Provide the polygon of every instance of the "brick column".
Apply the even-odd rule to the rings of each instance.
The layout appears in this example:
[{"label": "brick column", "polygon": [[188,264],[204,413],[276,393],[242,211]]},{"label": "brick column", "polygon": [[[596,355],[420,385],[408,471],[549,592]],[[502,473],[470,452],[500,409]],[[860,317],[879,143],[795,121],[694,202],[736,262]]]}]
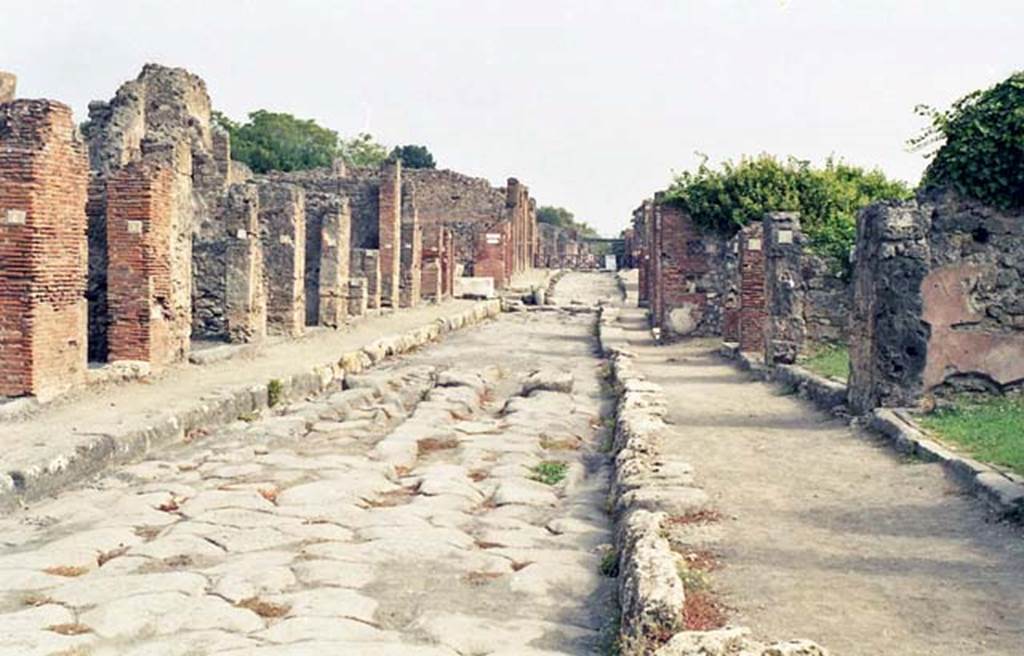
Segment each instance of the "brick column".
[{"label": "brick column", "polygon": [[415,196],[415,189],[411,183],[402,184],[402,213],[401,236],[400,277],[400,306],[406,308],[413,307],[418,304],[421,294],[422,234],[419,222]]},{"label": "brick column", "polygon": [[495,289],[500,289],[505,286],[507,279],[507,268],[506,270],[508,235],[510,227],[508,222],[503,222],[477,234],[473,271],[473,277],[493,277]]},{"label": "brick column", "polygon": [[[34,395],[44,400],[84,382],[87,356],[87,312],[85,294],[87,267],[86,214],[88,167],[84,146],[78,140],[69,107],[49,100],[23,100],[0,105],[0,396]],[[0,102],[13,94],[13,84],[0,75]]]},{"label": "brick column", "polygon": [[772,212],[765,215],[763,222],[763,232],[765,244],[765,305],[767,312],[767,320],[765,326],[765,363],[770,364],[795,362],[802,349],[806,333],[803,308],[804,298],[801,264],[803,237],[800,231],[799,215],[795,213]]},{"label": "brick column", "polygon": [[757,223],[745,227],[739,234],[740,299],[739,308],[739,338],[740,350],[761,353],[765,350],[765,325],[767,316],[765,298],[765,266],[763,236],[763,224]]},{"label": "brick column", "polygon": [[401,161],[385,163],[382,173],[379,190],[378,213],[378,230],[382,305],[399,308],[400,281],[401,225]]},{"label": "brick column", "polygon": [[267,319],[270,333],[296,336],[303,333],[305,322],[305,207],[304,192],[294,185],[266,183],[259,186],[261,232],[263,241],[264,268],[268,300]]},{"label": "brick column", "polygon": [[172,256],[176,238],[173,219],[174,171],[164,166],[134,162],[111,174],[107,184],[108,304],[110,319],[108,334],[109,359],[146,361],[156,368],[185,359],[189,350],[191,326],[191,305],[173,301],[176,276],[188,279],[189,271],[180,271]]}]

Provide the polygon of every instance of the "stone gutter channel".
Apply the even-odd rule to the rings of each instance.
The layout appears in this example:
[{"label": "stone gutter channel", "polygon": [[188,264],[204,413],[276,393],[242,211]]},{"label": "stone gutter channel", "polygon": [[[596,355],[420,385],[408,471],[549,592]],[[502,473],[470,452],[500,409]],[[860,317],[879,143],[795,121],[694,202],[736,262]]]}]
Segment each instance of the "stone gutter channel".
[{"label": "stone gutter channel", "polygon": [[[957,453],[929,436],[915,421],[913,411],[905,408],[877,408],[870,414],[856,420],[861,425],[886,439],[897,452],[927,461],[940,463],[949,476],[966,491],[983,500],[1000,519],[1024,522],[1024,478]],[[753,354],[739,352],[734,346],[726,345],[719,351],[723,356],[734,361],[740,369],[748,371],[758,380],[778,382],[792,389],[821,408],[839,415],[844,415],[847,396],[847,385],[827,379],[796,365],[777,365],[770,367],[753,359]]]},{"label": "stone gutter channel", "polygon": [[752,639],[748,628],[731,626],[709,631],[686,631],[685,614],[687,591],[679,572],[683,557],[674,550],[668,534],[671,518],[708,509],[709,499],[704,491],[694,486],[692,468],[686,463],[661,458],[660,444],[667,434],[665,397],[660,386],[647,380],[635,369],[634,356],[628,349],[621,328],[616,327],[617,309],[603,306],[599,314],[598,335],[602,351],[609,361],[611,380],[618,400],[612,449],[614,468],[609,505],[614,511],[616,549],[619,557],[620,647],[622,656],[824,656],[829,652],[811,641],[797,640],[764,645]]},{"label": "stone gutter channel", "polygon": [[85,444],[79,443],[68,452],[32,467],[0,473],[0,512],[9,512],[29,501],[53,494],[98,472],[109,465],[136,460],[158,445],[185,438],[195,432],[219,427],[269,406],[272,392],[279,402],[321,392],[343,380],[347,374],[357,374],[391,356],[399,355],[439,339],[445,334],[477,324],[501,313],[501,302],[488,299],[449,317],[440,318],[403,333],[383,336],[359,348],[333,355],[332,359],[310,366],[300,373],[246,386],[233,386],[199,398],[182,410],[166,413],[151,425],[98,434]]}]

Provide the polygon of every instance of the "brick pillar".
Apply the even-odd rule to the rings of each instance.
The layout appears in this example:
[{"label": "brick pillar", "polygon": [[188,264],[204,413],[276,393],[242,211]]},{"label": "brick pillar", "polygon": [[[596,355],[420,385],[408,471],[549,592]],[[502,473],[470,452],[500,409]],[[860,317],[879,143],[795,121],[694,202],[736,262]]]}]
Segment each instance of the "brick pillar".
[{"label": "brick pillar", "polygon": [[146,361],[156,368],[185,359],[189,350],[191,326],[191,303],[175,302],[176,280],[189,279],[190,269],[182,271],[182,264],[173,257],[176,235],[173,214],[174,172],[165,166],[135,162],[113,173],[107,182],[107,236],[108,252],[107,291],[110,322],[108,333],[109,359]]},{"label": "brick pillar", "polygon": [[378,213],[378,231],[382,305],[399,308],[401,256],[401,161],[397,160],[385,164],[382,173],[379,190]]},{"label": "brick pillar", "polygon": [[765,325],[765,363],[770,364],[795,362],[803,346],[806,330],[803,308],[804,300],[801,261],[803,237],[800,231],[799,215],[795,213],[773,212],[764,215],[763,228],[765,255],[765,307],[767,311],[767,319]]},{"label": "brick pillar", "polygon": [[259,187],[261,233],[263,242],[264,267],[268,301],[267,306],[268,332],[292,336],[303,334],[305,322],[305,204],[304,193],[300,188],[286,184],[265,183]]},{"label": "brick pillar", "polygon": [[230,342],[255,342],[264,338],[267,328],[267,296],[259,218],[259,191],[257,186],[250,184],[231,186],[223,205],[223,216],[226,235],[225,260],[225,318],[227,337]]},{"label": "brick pillar", "polygon": [[400,306],[405,308],[414,307],[419,301],[421,297],[422,235],[417,212],[414,186],[410,183],[402,184],[402,213],[401,236],[400,279]]},{"label": "brick pillar", "polygon": [[376,310],[382,306],[381,291],[381,274],[379,252],[375,249],[351,249],[350,276],[363,278],[366,282],[367,308]]},{"label": "brick pillar", "polygon": [[[85,293],[87,267],[86,216],[88,165],[84,147],[78,139],[69,107],[49,100],[23,100],[0,105],[0,396],[34,395],[45,400],[84,381],[87,357],[87,312]],[[13,95],[13,82],[0,75],[0,101]]]},{"label": "brick pillar", "polygon": [[739,307],[739,343],[741,351],[746,351],[762,353],[765,348],[765,326],[767,315],[765,299],[765,263],[762,224],[753,224],[744,228],[739,234],[740,300]]},{"label": "brick pillar", "polygon": [[507,268],[506,270],[508,235],[510,229],[509,222],[503,222],[485,230],[477,235],[473,268],[473,277],[493,277],[495,289],[500,289],[505,286],[507,279]]}]

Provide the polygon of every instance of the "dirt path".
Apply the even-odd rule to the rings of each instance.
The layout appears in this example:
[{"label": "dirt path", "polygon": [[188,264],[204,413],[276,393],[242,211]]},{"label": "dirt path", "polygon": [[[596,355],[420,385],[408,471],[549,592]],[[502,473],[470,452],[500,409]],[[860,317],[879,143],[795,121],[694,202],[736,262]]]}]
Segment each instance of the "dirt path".
[{"label": "dirt path", "polygon": [[607,438],[602,416],[612,409],[600,385],[591,315],[554,312],[509,314],[347,381],[347,387],[236,423],[191,443],[162,449],[145,462],[117,469],[81,488],[0,520],[0,654],[186,655],[351,654],[391,656],[594,654],[604,651],[614,619],[614,580],[601,575],[601,562],[611,538],[605,507],[610,465],[598,448]]},{"label": "dirt path", "polygon": [[729,621],[750,626],[763,637],[784,635],[814,639],[842,656],[955,656],[967,653],[1006,656],[1024,654],[1024,540],[1019,529],[990,521],[983,506],[945,479],[940,466],[899,459],[888,447],[773,386],[754,382],[717,357],[714,341],[693,341],[666,347],[652,346],[641,309],[626,311],[623,317],[640,370],[666,390],[672,431],[665,452],[693,465],[698,484],[711,494],[722,520],[692,530],[691,541],[715,552],[722,567],[711,574],[714,587],[731,611]]}]

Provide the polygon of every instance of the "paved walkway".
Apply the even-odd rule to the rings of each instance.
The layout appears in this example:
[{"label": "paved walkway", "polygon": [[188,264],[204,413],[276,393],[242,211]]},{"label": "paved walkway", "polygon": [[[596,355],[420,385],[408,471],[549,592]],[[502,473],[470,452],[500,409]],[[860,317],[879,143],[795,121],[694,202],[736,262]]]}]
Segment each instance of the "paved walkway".
[{"label": "paved walkway", "polygon": [[693,465],[698,484],[711,494],[722,520],[681,529],[677,538],[695,549],[710,548],[722,566],[710,575],[715,589],[729,608],[729,622],[750,626],[763,637],[786,636],[811,638],[843,656],[954,656],[972,654],[1007,656],[1024,654],[1024,539],[1019,528],[992,522],[981,504],[945,478],[940,466],[900,459],[884,444],[771,385],[751,381],[716,355],[717,342],[696,340],[659,348],[651,342],[642,310],[626,310],[622,319],[640,371],[666,389],[672,433],[664,452]]},{"label": "paved walkway", "polygon": [[612,535],[604,508],[609,476],[609,459],[598,449],[608,436],[602,418],[612,407],[600,384],[600,361],[594,356],[593,315],[550,311],[511,313],[346,380],[347,387],[233,424],[188,443],[157,449],[145,462],[117,468],[88,484],[0,520],[0,655],[69,653],[118,656],[356,654],[363,656],[580,655],[602,653],[614,628],[614,581],[599,572]]}]

